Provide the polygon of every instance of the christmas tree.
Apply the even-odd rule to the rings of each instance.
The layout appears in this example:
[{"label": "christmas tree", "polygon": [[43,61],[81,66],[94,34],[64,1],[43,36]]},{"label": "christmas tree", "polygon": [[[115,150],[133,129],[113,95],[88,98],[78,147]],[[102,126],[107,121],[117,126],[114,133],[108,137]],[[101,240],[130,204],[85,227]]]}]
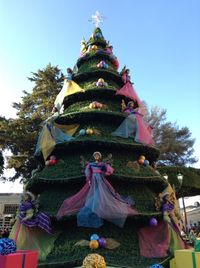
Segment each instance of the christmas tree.
[{"label": "christmas tree", "polygon": [[[56,98],[51,116],[46,120],[40,133],[36,149],[35,156],[39,164],[38,170],[34,171],[33,175],[26,188],[31,192],[39,196],[39,210],[50,215],[54,231],[54,235],[46,234],[43,240],[49,249],[40,259],[47,264],[53,262],[55,267],[62,267],[61,263],[79,265],[85,257],[92,251],[103,256],[108,264],[133,267],[146,267],[164,260],[168,257],[169,250],[173,251],[170,242],[170,237],[168,209],[162,210],[162,203],[165,197],[170,197],[174,213],[176,201],[173,190],[155,168],[155,162],[159,156],[159,152],[154,145],[151,126],[144,120],[145,108],[137,94],[130,76],[130,72],[125,65],[120,72],[118,58],[114,55],[112,45],[105,40],[100,28],[96,27],[88,41],[82,41],[81,54],[73,70],[68,68],[63,88]],[[179,240],[174,233],[175,240]],[[166,217],[163,222],[163,213]]]}]

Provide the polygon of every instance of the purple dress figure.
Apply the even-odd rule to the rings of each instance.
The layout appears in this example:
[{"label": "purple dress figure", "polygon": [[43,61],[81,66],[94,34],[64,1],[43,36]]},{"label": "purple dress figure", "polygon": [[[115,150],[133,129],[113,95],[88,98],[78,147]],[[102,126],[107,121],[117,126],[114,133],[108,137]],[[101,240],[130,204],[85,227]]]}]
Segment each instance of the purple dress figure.
[{"label": "purple dress figure", "polygon": [[92,227],[97,228],[103,225],[105,219],[106,220],[115,224],[122,228],[128,215],[136,215],[137,211],[130,206],[133,205],[133,201],[129,198],[125,198],[118,194],[112,186],[105,177],[111,175],[114,170],[110,165],[101,161],[101,152],[94,152],[93,156],[95,161],[88,164],[85,169],[86,183],[82,189],[75,195],[65,200],[61,206],[59,210],[57,215],[59,218],[63,216],[77,213],[77,226]]},{"label": "purple dress figure", "polygon": [[26,225],[25,226],[30,228],[33,227],[38,227],[51,234],[52,232],[51,222],[49,216],[46,214],[42,212],[39,212],[35,213],[35,206],[33,200],[34,202],[34,195],[30,192],[26,192],[25,195],[24,200],[19,207],[19,213],[18,217],[20,222],[20,224]]}]

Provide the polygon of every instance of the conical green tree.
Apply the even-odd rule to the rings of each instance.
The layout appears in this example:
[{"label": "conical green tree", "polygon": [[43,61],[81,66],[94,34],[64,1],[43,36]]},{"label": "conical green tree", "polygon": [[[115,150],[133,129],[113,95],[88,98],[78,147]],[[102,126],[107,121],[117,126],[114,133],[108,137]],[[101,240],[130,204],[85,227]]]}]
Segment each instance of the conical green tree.
[{"label": "conical green tree", "polygon": [[[73,246],[82,239],[89,240],[92,233],[97,233],[100,237],[111,238],[119,242],[120,246],[112,250],[104,249],[98,249],[94,251],[104,256],[108,264],[135,267],[144,267],[162,260],[146,259],[140,255],[138,236],[138,230],[143,226],[148,226],[150,218],[162,219],[162,213],[156,210],[155,199],[168,185],[161,175],[150,166],[159,157],[159,152],[154,146],[135,141],[132,137],[125,138],[111,135],[117,129],[127,116],[121,109],[122,100],[127,104],[132,99],[122,95],[116,95],[116,92],[124,86],[124,82],[118,70],[118,59],[113,55],[112,47],[104,38],[100,29],[96,28],[88,42],[83,41],[82,53],[73,70],[72,80],[84,90],[71,94],[65,94],[63,101],[64,111],[61,115],[57,113],[48,121],[53,123],[62,130],[66,127],[73,126],[74,131],[70,140],[56,142],[46,154],[38,147],[36,158],[42,168],[35,173],[27,186],[28,190],[40,195],[40,210],[55,217],[63,201],[76,193],[84,186],[86,178],[83,171],[87,162],[93,161],[92,156],[95,151],[100,151],[104,159],[112,165],[114,172],[108,179],[116,191],[124,196],[130,196],[134,200],[138,215],[128,217],[122,229],[106,221],[103,226],[97,229],[77,227],[76,215],[66,215],[54,223],[55,227],[59,234],[52,251],[46,259],[46,263],[54,262],[56,267],[60,267],[61,263],[68,263],[80,264],[86,255],[92,252],[89,247]],[[143,154],[148,161],[146,165],[139,165],[138,159]],[[57,161],[56,165],[49,165],[49,160],[52,155],[56,157]]]}]

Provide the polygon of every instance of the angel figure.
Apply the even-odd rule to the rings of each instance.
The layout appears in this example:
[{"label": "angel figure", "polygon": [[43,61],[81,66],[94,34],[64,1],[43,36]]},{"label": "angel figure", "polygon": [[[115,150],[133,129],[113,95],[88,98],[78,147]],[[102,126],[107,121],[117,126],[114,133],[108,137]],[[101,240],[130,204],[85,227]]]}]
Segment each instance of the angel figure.
[{"label": "angel figure", "polygon": [[[114,169],[110,165],[102,160],[102,156],[100,152],[94,152],[93,155],[94,161],[86,164],[85,170],[86,182],[82,189],[78,193],[71,197],[66,199],[61,206],[57,214],[57,217],[60,218],[63,216],[70,215],[77,213],[77,222],[78,226],[88,227],[92,227],[97,228],[103,225],[104,220],[111,222],[122,228],[128,215],[133,215],[138,214],[136,210],[132,208],[133,202],[130,197],[125,198],[118,194],[106,178],[106,177],[114,173]],[[110,161],[112,156],[110,154],[106,160]]]}]

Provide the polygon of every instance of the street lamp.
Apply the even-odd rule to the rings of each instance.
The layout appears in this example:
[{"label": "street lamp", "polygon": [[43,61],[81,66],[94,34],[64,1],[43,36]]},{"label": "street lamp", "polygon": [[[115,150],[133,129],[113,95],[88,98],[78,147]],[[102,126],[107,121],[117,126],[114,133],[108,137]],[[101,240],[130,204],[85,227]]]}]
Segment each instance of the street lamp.
[{"label": "street lamp", "polygon": [[[186,210],[185,206],[184,197],[182,197],[182,201],[184,214],[185,229],[186,233],[188,232],[188,229],[187,224],[188,226],[187,221],[187,217]],[[177,173],[177,178],[179,182],[181,188],[183,181],[183,176],[180,172],[178,175]]]},{"label": "street lamp", "polygon": [[168,176],[165,172],[163,175],[163,177],[167,182],[168,180]]}]

